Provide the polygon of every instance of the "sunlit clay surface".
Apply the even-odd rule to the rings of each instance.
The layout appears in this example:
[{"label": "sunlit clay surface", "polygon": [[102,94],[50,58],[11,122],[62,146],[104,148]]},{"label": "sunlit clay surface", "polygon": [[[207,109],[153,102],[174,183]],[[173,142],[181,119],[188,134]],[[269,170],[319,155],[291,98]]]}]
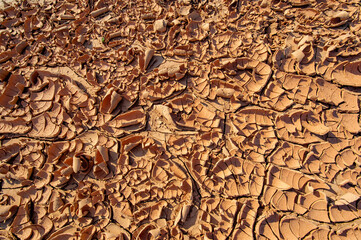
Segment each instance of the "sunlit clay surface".
[{"label": "sunlit clay surface", "polygon": [[173,239],[232,239],[237,240],[260,239],[306,239],[361,239],[361,129],[360,125],[361,63],[361,7],[359,1],[351,0],[233,0],[111,0],[23,1],[19,4],[6,0],[0,6],[0,78],[0,239],[105,239]]}]

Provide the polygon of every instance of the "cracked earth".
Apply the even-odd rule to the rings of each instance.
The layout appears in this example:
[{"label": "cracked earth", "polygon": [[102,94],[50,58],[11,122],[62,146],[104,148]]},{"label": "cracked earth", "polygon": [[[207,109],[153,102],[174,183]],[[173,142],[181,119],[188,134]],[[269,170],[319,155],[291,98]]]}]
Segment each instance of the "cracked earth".
[{"label": "cracked earth", "polygon": [[361,128],[360,121],[361,67],[361,4],[354,0],[261,0],[257,1],[227,0],[150,0],[128,1],[106,0],[53,1],[45,0],[9,4],[4,1],[0,14],[0,239],[255,239],[361,239]]}]

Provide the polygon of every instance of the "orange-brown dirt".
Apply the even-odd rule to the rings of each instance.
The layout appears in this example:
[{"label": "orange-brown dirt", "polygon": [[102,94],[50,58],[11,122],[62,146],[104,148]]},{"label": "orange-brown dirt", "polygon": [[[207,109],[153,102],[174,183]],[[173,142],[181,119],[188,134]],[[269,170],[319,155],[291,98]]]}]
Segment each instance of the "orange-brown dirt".
[{"label": "orange-brown dirt", "polygon": [[258,1],[186,0],[149,0],[127,1],[109,0],[47,1],[6,5],[0,12],[0,228],[0,239],[179,239],[361,239],[361,129],[359,120],[361,85],[361,14],[360,0],[262,0]]}]

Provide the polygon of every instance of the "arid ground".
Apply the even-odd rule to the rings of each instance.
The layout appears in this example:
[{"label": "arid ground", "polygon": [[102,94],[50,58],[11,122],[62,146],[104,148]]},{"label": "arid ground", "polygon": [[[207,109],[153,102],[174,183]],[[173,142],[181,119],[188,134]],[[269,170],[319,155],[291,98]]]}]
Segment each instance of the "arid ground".
[{"label": "arid ground", "polygon": [[232,239],[285,239],[289,240],[304,239],[361,239],[361,135],[360,114],[361,80],[361,3],[355,0],[128,0],[68,0],[20,1],[8,5],[9,0],[1,2],[0,20],[0,239]]}]

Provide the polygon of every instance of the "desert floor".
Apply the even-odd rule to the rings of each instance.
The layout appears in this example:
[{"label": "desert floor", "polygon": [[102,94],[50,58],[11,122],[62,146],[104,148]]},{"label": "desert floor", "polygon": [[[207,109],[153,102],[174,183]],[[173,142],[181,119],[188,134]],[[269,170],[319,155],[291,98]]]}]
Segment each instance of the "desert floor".
[{"label": "desert floor", "polygon": [[242,0],[141,0],[17,1],[1,0],[0,16],[0,239],[239,239],[348,239],[361,239],[361,135],[360,114],[361,80],[361,3],[355,0]]}]

